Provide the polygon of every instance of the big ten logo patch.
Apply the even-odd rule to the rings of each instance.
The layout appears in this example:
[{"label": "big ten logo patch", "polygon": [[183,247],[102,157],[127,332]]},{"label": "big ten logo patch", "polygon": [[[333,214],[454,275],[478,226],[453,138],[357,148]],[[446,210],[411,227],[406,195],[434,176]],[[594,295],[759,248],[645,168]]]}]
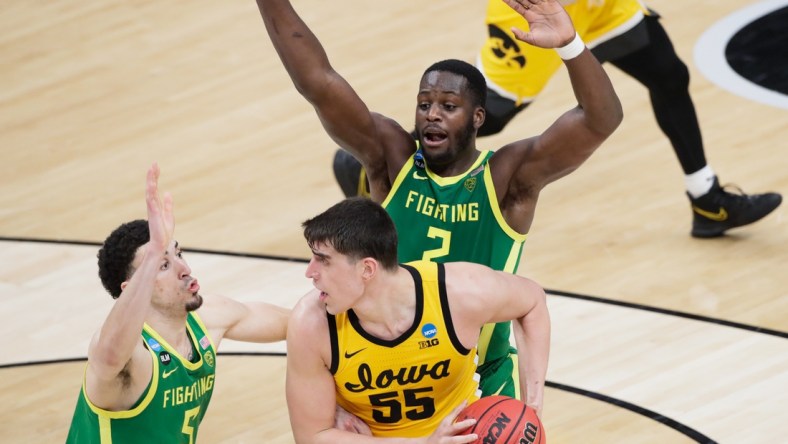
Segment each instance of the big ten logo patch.
[{"label": "big ten logo patch", "polygon": [[439,344],[439,340],[435,337],[437,334],[437,329],[433,323],[427,323],[422,326],[422,335],[427,339],[423,341],[419,341],[419,348],[422,349],[431,347],[435,346]]}]

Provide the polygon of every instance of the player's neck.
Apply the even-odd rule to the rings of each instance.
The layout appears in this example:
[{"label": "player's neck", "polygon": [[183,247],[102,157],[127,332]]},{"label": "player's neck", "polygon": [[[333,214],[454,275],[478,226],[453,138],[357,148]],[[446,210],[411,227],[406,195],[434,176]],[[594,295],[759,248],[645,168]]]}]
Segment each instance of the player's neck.
[{"label": "player's neck", "polygon": [[399,266],[395,272],[385,271],[376,277],[375,281],[369,284],[365,290],[365,295],[357,306],[353,309],[365,331],[381,339],[390,340],[398,337],[412,326],[415,316],[416,304],[415,289],[413,279],[409,272]]},{"label": "player's neck", "polygon": [[452,177],[465,174],[474,164],[481,154],[475,147],[468,147],[458,153],[456,157],[449,162],[444,164],[427,163],[427,166],[430,171],[442,177]]},{"label": "player's neck", "polygon": [[174,317],[166,315],[152,309],[145,322],[164,339],[169,344],[179,350],[188,350],[191,346],[190,341],[186,332],[186,312],[182,316]]}]

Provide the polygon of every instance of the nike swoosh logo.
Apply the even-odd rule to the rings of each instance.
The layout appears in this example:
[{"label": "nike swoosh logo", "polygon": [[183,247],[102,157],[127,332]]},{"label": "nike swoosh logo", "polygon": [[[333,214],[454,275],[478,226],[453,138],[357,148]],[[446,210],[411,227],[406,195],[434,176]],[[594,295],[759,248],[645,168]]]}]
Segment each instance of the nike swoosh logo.
[{"label": "nike swoosh logo", "polygon": [[704,210],[693,205],[693,210],[700,215],[709,219],[720,222],[728,219],[728,213],[722,206],[717,213]]},{"label": "nike swoosh logo", "polygon": [[361,349],[356,351],[352,353],[345,352],[344,356],[348,359],[365,350],[367,348],[363,348]]},{"label": "nike swoosh logo", "polygon": [[498,396],[496,395],[500,395],[500,394],[507,385],[507,382],[504,382],[500,387],[493,395]]},{"label": "nike swoosh logo", "polygon": [[417,180],[427,180],[428,178],[428,177],[421,175],[420,175],[418,171],[414,171],[412,177]]},{"label": "nike swoosh logo", "polygon": [[164,379],[168,378],[171,374],[177,370],[177,367],[174,368],[168,371],[164,371],[162,374],[162,378]]}]

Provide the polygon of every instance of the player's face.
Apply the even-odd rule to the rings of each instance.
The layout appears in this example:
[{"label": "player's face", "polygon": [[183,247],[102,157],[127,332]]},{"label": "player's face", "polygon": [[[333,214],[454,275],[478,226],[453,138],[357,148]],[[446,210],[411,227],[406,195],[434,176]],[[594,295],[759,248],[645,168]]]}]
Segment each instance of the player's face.
[{"label": "player's face", "polygon": [[434,169],[454,162],[460,153],[474,147],[477,128],[475,121],[477,109],[473,104],[472,98],[466,87],[467,81],[464,77],[451,73],[439,71],[433,71],[426,74],[422,79],[417,100],[415,127],[428,164]]},{"label": "player's face", "polygon": [[[194,311],[202,305],[203,300],[199,292],[200,287],[197,279],[191,276],[191,269],[183,257],[183,253],[176,241],[172,241],[159,265],[158,273],[156,278],[152,304],[163,310],[179,313],[183,311]],[[133,264],[135,271],[141,263],[146,246],[138,248]]]},{"label": "player's face", "polygon": [[360,261],[354,260],[337,252],[330,244],[323,243],[313,246],[312,257],[306,269],[305,276],[313,281],[313,285],[320,292],[318,296],[321,302],[325,304],[327,312],[331,314],[341,313],[353,307],[362,295],[364,289],[362,275],[363,267]]}]

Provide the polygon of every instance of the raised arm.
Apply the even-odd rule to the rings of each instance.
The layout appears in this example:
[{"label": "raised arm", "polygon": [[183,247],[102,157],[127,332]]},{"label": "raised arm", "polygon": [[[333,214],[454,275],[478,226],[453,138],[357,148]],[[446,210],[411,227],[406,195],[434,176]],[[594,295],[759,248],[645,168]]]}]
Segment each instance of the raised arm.
[{"label": "raised arm", "polygon": [[377,127],[379,116],[371,114],[367,107],[348,82],[332,68],[325,51],[318,39],[302,20],[287,0],[257,0],[259,9],[272,43],[296,88],[314,107],[325,129],[335,142],[347,149],[364,164],[376,166],[383,161],[383,153]]},{"label": "raised arm", "polygon": [[[617,128],[623,117],[621,105],[609,78],[598,61],[579,38],[567,13],[557,0],[502,0],[522,15],[529,22],[530,32],[513,29],[514,34],[519,40],[541,48],[557,48],[564,61],[578,105],[564,113],[549,127],[541,135],[511,143],[500,149],[492,161],[496,182],[496,190],[502,201],[507,198],[520,202],[527,199],[536,199],[540,190],[549,183],[572,172],[584,162]],[[518,231],[527,232],[533,217],[531,204],[531,211],[506,213],[505,217]]]},{"label": "raised arm", "polygon": [[519,369],[521,392],[521,399],[541,413],[549,357],[551,324],[544,290],[533,281],[524,277],[494,270],[478,264],[460,262],[445,264],[447,289],[452,316],[460,341],[468,347],[476,344],[481,326],[485,324],[512,320],[514,327],[513,331],[518,351],[521,355],[519,359]]},{"label": "raised arm", "polygon": [[140,251],[144,255],[137,269],[124,286],[121,294],[115,302],[100,330],[93,338],[88,353],[88,364],[86,374],[86,387],[90,401],[103,409],[128,409],[150,380],[151,368],[151,357],[142,345],[141,336],[144,320],[149,309],[157,274],[164,261],[166,252],[172,238],[174,226],[171,195],[167,194],[161,199],[158,192],[159,167],[155,164],[147,172],[146,189],[146,198],[150,240]]}]

